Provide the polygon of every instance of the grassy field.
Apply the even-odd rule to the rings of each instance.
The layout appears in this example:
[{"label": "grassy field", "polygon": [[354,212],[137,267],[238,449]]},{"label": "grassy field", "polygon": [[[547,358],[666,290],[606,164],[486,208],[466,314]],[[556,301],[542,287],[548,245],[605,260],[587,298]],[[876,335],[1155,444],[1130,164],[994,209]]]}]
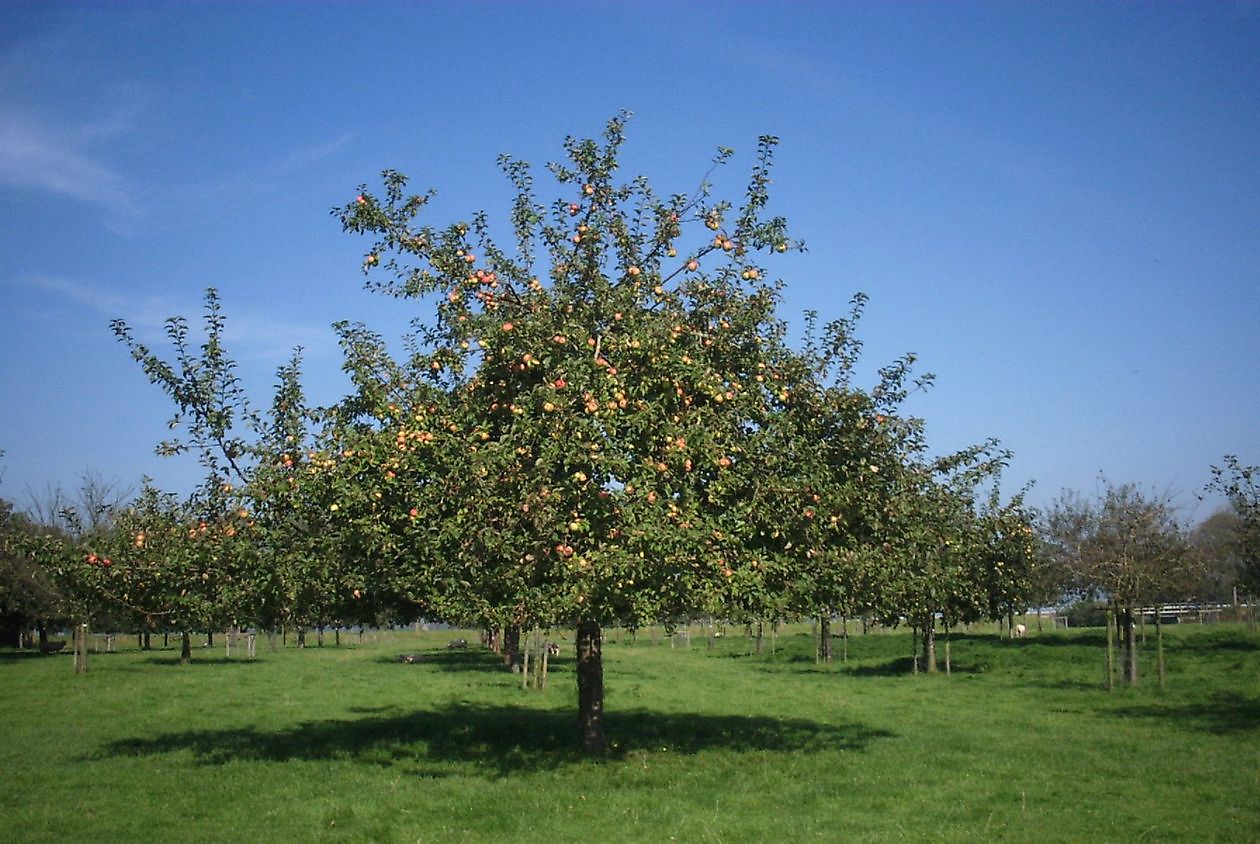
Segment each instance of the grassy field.
[{"label": "grassy field", "polygon": [[[0,651],[0,771],[0,840],[25,842],[368,841],[1044,841],[1260,841],[1260,637],[1235,626],[1170,628],[1167,690],[1158,690],[1150,663],[1142,687],[1104,691],[1101,631],[1049,632],[1013,642],[987,635],[955,636],[953,675],[910,675],[910,637],[900,632],[851,637],[848,664],[815,665],[809,628],[789,629],[758,655],[740,635],[683,647],[641,632],[636,643],[614,630],[605,652],[610,757],[592,762],[576,752],[572,655],[557,658],[546,690],[526,690],[485,651],[445,651],[450,634],[394,634],[319,648],[269,650],[262,641],[255,662],[204,649],[182,667],[176,649],[95,655],[88,676],[73,676],[69,657]],[[416,666],[394,661],[400,652],[424,652]]]}]

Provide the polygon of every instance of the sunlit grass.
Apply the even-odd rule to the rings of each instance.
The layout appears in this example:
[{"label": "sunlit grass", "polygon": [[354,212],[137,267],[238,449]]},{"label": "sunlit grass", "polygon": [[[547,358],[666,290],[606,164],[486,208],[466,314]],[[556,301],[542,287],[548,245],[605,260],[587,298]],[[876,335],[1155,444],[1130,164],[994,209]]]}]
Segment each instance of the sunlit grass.
[{"label": "sunlit grass", "polygon": [[[1168,689],[1156,689],[1153,665],[1139,688],[1104,691],[1102,641],[1099,632],[1048,633],[1010,642],[979,632],[953,636],[953,675],[910,675],[910,639],[903,633],[850,636],[848,662],[816,666],[809,626],[788,628],[758,654],[738,630],[710,643],[695,628],[689,646],[642,630],[636,640],[616,630],[605,647],[610,756],[585,760],[577,750],[571,653],[554,660],[548,688],[528,691],[485,650],[447,651],[442,645],[455,634],[344,636],[341,647],[270,650],[262,639],[254,662],[203,648],[191,666],[179,666],[175,649],[98,654],[85,678],[72,675],[69,656],[39,657],[0,650],[0,767],[11,773],[0,795],[0,825],[9,840],[36,841],[747,841],[817,839],[833,841],[1126,840],[1254,841],[1260,833],[1260,638],[1233,627],[1170,630]],[[394,661],[403,651],[425,654],[416,666]]]}]

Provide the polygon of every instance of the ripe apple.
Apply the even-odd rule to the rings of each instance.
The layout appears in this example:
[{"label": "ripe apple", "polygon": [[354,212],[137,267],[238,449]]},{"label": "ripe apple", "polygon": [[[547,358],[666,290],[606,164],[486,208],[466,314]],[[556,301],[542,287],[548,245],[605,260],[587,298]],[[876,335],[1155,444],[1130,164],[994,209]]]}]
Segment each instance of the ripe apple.
[{"label": "ripe apple", "polygon": [[693,259],[689,261],[686,265],[686,269],[691,272],[695,272],[699,267],[699,262]]}]

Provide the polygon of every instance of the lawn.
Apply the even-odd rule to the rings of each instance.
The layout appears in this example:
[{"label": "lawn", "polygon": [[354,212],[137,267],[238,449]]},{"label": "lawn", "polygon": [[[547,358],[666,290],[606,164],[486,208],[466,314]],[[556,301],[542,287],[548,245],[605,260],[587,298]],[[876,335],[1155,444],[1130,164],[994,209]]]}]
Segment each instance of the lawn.
[{"label": "lawn", "polygon": [[[546,690],[527,690],[486,651],[444,649],[454,632],[343,637],[341,646],[269,649],[261,640],[256,661],[203,648],[190,666],[179,666],[177,649],[144,652],[132,648],[93,656],[89,675],[73,676],[69,655],[40,656],[0,649],[0,768],[9,774],[0,795],[0,832],[11,841],[727,841],[1171,841],[1260,841],[1260,636],[1237,627],[1188,625],[1168,629],[1168,689],[1158,690],[1149,657],[1140,687],[1104,691],[1101,631],[1046,632],[1010,642],[983,632],[953,637],[953,675],[910,674],[910,636],[901,632],[850,636],[848,662],[817,666],[809,628],[788,628],[757,654],[739,631],[711,643],[697,635],[688,647],[659,635],[611,633],[605,651],[610,756],[590,761],[577,753],[572,644],[554,661]],[[396,662],[403,651],[424,654],[417,665]]]}]

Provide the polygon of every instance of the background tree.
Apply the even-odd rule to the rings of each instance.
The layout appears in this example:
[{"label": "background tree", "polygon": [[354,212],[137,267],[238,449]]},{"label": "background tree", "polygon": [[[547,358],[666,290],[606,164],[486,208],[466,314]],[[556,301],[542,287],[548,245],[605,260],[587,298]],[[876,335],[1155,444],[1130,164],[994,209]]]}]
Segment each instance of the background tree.
[{"label": "background tree", "polygon": [[61,590],[50,571],[40,564],[30,551],[40,533],[49,530],[34,523],[23,513],[15,511],[10,501],[0,499],[0,641],[11,646],[22,646],[27,631],[38,630],[41,644],[46,643],[48,628],[63,617]]},{"label": "background tree", "polygon": [[1203,558],[1204,572],[1203,584],[1195,591],[1205,600],[1238,605],[1239,584],[1243,577],[1244,563],[1242,540],[1243,536],[1243,521],[1236,511],[1231,508],[1219,510],[1194,527],[1191,538]]},{"label": "background tree", "polygon": [[1239,589],[1249,596],[1250,622],[1254,628],[1256,596],[1260,594],[1260,467],[1243,465],[1234,455],[1227,455],[1221,467],[1212,467],[1213,480],[1209,483],[1209,487],[1225,495],[1238,519],[1233,548],[1236,557]]},{"label": "background tree", "polygon": [[[252,409],[223,340],[226,319],[216,290],[205,292],[204,341],[195,347],[187,318],[175,316],[165,323],[174,358],[169,361],[139,341],[124,320],[113,320],[111,328],[152,382],[170,397],[177,408],[168,425],[179,435],[158,445],[158,454],[173,456],[193,452],[207,474],[199,487],[183,501],[150,489],[131,514],[136,521],[130,537],[121,536],[119,553],[139,568],[115,569],[115,578],[133,574],[147,587],[164,584],[169,593],[140,610],[148,617],[158,616],[174,622],[181,632],[183,660],[189,659],[189,633],[199,625],[216,626],[256,621],[276,605],[278,590],[265,588],[273,578],[258,551],[269,552],[268,563],[283,540],[258,528],[252,482],[261,464],[292,454],[295,443],[288,441],[306,412],[298,386],[299,356],[281,370],[270,424]],[[156,555],[149,543],[161,537],[172,541]],[[254,531],[246,542],[245,531]]]},{"label": "background tree", "polygon": [[1133,485],[1107,486],[1100,499],[1095,502],[1067,492],[1043,516],[1042,531],[1048,548],[1071,574],[1073,587],[1080,593],[1108,600],[1115,614],[1123,650],[1123,674],[1129,685],[1138,683],[1136,610],[1146,604],[1159,604],[1188,597],[1198,574],[1197,557],[1169,499],[1147,495]]}]

